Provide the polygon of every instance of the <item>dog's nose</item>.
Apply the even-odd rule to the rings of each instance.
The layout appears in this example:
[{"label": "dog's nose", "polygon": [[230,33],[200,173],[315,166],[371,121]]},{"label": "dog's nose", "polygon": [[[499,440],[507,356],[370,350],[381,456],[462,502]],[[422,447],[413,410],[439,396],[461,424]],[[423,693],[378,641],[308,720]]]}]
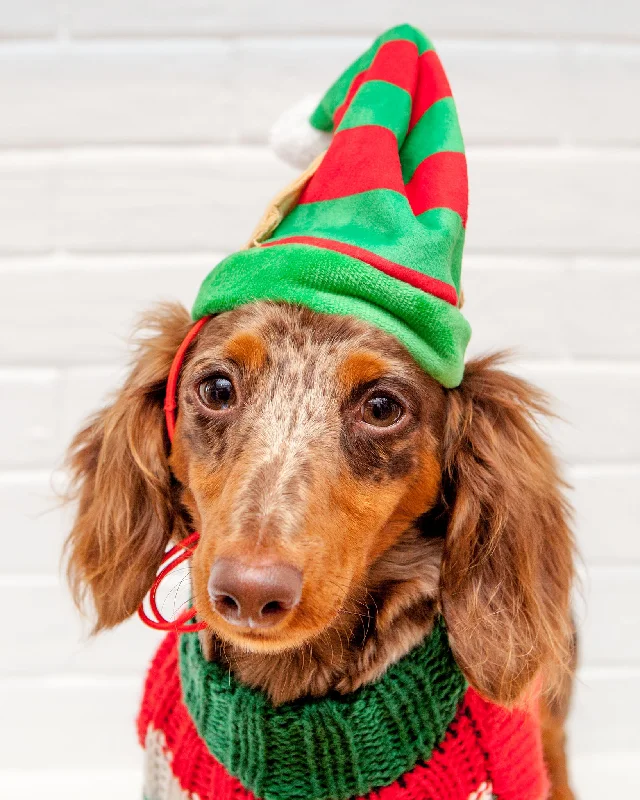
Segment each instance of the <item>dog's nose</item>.
[{"label": "dog's nose", "polygon": [[302,587],[302,573],[291,565],[282,563],[255,565],[248,565],[232,558],[220,558],[214,562],[208,582],[208,590],[214,609],[227,621],[233,624],[259,628],[271,627],[284,619],[299,604]]}]

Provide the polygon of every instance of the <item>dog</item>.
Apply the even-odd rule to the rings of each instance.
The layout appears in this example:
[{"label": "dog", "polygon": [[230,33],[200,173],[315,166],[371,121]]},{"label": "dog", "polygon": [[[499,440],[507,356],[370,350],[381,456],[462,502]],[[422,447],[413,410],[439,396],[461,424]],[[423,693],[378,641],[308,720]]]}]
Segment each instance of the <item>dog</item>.
[{"label": "dog", "polygon": [[375,681],[430,634],[439,615],[444,619],[452,652],[470,687],[495,704],[514,708],[539,696],[543,748],[554,800],[570,800],[564,729],[575,666],[575,639],[570,608],[574,547],[564,486],[555,459],[536,422],[549,411],[543,392],[503,370],[501,354],[468,361],[460,386],[448,390],[426,373],[396,338],[360,319],[315,312],[295,304],[258,301],[211,317],[186,352],[179,381],[177,423],[172,445],[165,429],[163,405],[170,366],[193,321],[181,305],[162,305],[146,318],[131,372],[116,397],[77,434],[68,455],[77,515],[67,543],[69,580],[79,606],[89,597],[96,613],[95,631],[114,627],[135,613],[153,583],[167,547],[197,529],[201,537],[190,564],[193,600],[205,628],[199,635],[205,659],[222,664],[241,683],[265,693],[275,707],[308,697],[345,696]]}]

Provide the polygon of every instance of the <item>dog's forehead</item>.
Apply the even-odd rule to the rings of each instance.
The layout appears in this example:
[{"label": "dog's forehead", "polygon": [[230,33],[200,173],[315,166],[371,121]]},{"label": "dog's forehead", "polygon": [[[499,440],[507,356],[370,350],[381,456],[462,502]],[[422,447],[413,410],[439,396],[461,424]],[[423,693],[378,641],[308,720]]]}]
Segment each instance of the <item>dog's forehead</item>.
[{"label": "dog's forehead", "polygon": [[346,388],[353,383],[368,382],[389,373],[420,382],[428,379],[407,351],[396,339],[368,323],[355,318],[317,313],[303,307],[281,304],[258,302],[216,316],[206,325],[199,337],[194,355],[198,363],[224,358],[256,370],[294,371],[306,368],[308,374],[342,383]]}]

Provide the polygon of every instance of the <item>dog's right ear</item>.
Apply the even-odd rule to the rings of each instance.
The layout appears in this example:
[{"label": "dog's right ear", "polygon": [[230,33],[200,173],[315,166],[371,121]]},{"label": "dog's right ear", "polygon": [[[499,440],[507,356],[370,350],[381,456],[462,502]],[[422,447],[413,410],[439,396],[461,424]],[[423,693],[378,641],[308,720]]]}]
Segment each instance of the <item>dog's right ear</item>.
[{"label": "dog's right ear", "polygon": [[163,408],[166,382],[174,355],[192,324],[188,312],[179,304],[162,305],[141,321],[140,329],[152,333],[140,339],[131,373],[112,404],[96,414],[76,436],[69,449],[67,464],[72,478],[68,498],[78,500],[75,522],[66,543],[68,559],[67,573],[76,604],[82,605],[87,595],[92,599],[96,614],[95,631],[114,626],[133,614],[151,586],[171,534],[182,536],[182,521],[174,499],[175,490],[168,463],[169,442],[166,433]]}]

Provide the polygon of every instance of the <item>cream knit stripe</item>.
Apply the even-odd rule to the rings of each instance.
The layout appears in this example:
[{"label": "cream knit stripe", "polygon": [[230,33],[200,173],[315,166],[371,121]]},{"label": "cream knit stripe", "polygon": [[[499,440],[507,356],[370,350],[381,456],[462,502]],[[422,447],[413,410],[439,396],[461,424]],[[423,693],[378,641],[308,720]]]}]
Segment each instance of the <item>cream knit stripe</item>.
[{"label": "cream knit stripe", "polygon": [[150,725],[145,740],[144,779],[143,800],[199,800],[198,796],[184,791],[173,774],[170,761],[170,755],[167,749],[164,734],[160,731],[154,730]]}]

